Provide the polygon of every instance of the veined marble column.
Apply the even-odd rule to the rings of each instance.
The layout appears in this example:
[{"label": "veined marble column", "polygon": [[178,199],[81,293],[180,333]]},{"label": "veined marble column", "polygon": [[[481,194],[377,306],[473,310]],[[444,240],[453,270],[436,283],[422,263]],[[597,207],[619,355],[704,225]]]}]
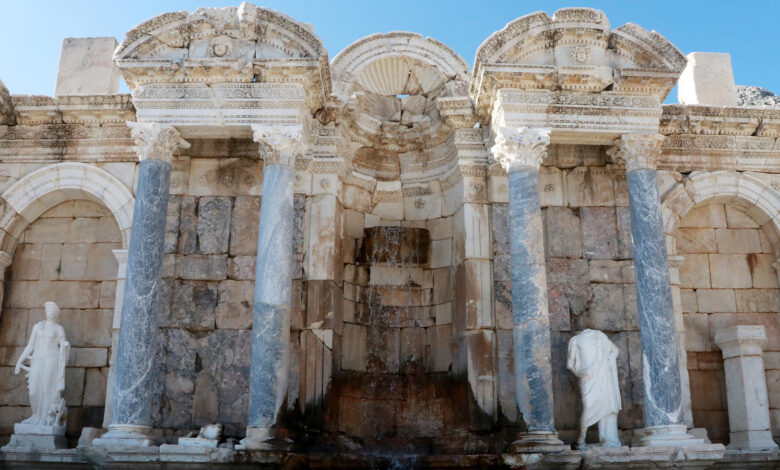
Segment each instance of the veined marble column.
[{"label": "veined marble column", "polygon": [[152,381],[156,365],[154,360],[157,349],[156,337],[158,327],[159,297],[162,274],[165,230],[172,158],[174,150],[180,146],[189,147],[175,127],[154,123],[128,122],[136,143],[139,160],[139,175],[128,255],[125,288],[123,297],[118,347],[116,358],[113,398],[114,402],[109,432],[99,439],[93,440],[93,445],[148,446],[153,444],[151,420]]},{"label": "veined marble column", "polygon": [[642,355],[645,415],[645,436],[641,441],[643,446],[680,446],[703,443],[688,434],[684,419],[678,351],[670,278],[655,166],[664,137],[658,134],[625,134],[609,153],[615,157],[624,160],[626,165],[633,241],[638,311]]},{"label": "veined marble column", "polygon": [[288,349],[290,330],[291,299],[294,256],[293,250],[294,194],[295,159],[305,151],[302,125],[253,125],[254,138],[266,151],[264,160],[262,198],[259,226],[254,299],[250,385],[250,405],[247,432],[242,444],[247,449],[271,449],[284,447],[283,434],[277,426],[278,414],[286,397],[288,373]]},{"label": "veined marble column", "polygon": [[507,128],[502,126],[496,133],[496,143],[492,148],[493,156],[504,168],[508,174],[509,188],[509,216],[514,345],[514,361],[517,405],[527,426],[527,432],[523,432],[510,446],[510,452],[553,452],[565,449],[555,430],[552,384],[550,330],[547,296],[546,268],[543,241],[543,228],[538,188],[538,171],[547,151],[550,140],[550,129]]}]

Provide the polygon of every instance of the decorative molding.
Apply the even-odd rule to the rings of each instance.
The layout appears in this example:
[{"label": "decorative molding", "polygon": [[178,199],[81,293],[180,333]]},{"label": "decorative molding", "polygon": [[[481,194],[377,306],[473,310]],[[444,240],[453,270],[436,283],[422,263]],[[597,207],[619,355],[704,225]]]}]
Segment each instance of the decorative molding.
[{"label": "decorative molding", "polygon": [[496,132],[495,144],[491,149],[494,159],[499,162],[507,173],[522,169],[529,169],[538,170],[547,153],[550,140],[551,129],[547,128],[536,129],[522,128],[499,127]]},{"label": "decorative molding", "polygon": [[610,149],[607,153],[614,159],[619,159],[625,162],[627,172],[642,169],[656,169],[656,163],[661,153],[661,147],[664,141],[665,137],[659,134],[623,134],[617,144]]},{"label": "decorative molding", "polygon": [[306,146],[303,126],[299,124],[293,125],[276,125],[252,124],[253,140],[266,147],[264,159],[266,165],[283,164],[294,168],[296,159],[302,157],[306,151]]},{"label": "decorative molding", "polygon": [[131,130],[131,136],[135,141],[139,161],[143,161],[149,159],[156,159],[172,165],[174,151],[180,147],[186,149],[190,147],[190,144],[184,140],[178,130],[172,126],[155,123],[127,121],[127,125]]}]

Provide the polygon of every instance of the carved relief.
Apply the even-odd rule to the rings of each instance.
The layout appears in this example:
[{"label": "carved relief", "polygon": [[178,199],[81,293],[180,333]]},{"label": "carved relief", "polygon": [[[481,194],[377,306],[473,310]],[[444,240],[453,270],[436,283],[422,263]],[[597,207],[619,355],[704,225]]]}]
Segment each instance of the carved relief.
[{"label": "carved relief", "polygon": [[517,170],[524,169],[538,170],[547,153],[547,149],[550,142],[550,129],[540,129],[518,128],[499,127],[496,133],[496,143],[491,149],[494,159],[499,162],[507,173]]}]

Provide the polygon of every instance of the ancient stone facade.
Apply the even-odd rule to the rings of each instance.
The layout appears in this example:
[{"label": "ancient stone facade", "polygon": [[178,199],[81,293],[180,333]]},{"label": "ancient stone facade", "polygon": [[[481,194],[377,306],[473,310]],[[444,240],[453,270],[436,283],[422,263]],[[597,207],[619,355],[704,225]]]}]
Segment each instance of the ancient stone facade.
[{"label": "ancient stone facade", "polygon": [[[482,43],[472,68],[446,45],[410,32],[379,33],[356,41],[331,60],[312,28],[278,12],[245,3],[238,7],[167,13],[136,26],[109,57],[112,38],[65,41],[57,97],[12,95],[0,84],[0,274],[3,284],[0,323],[0,436],[5,443],[29,411],[25,380],[12,369],[48,299],[58,303],[72,349],[66,371],[67,449],[6,448],[1,457],[8,465],[135,466],[258,464],[271,467],[426,466],[546,468],[771,468],[780,458],[770,436],[780,437],[780,108],[738,107],[727,57],[718,56],[718,76],[707,76],[707,54],[696,54],[696,69],[686,69],[686,57],[662,36],[630,23],[614,29],[600,10],[577,8],[521,16]],[[577,378],[566,369],[568,339],[586,329],[602,330],[618,348],[621,448],[574,450],[581,408]],[[177,440],[211,423],[223,426],[220,446],[197,445],[210,439]],[[661,104],[679,79],[687,104]],[[706,88],[713,83],[731,83],[730,97]],[[117,70],[133,93],[116,93]]]}]

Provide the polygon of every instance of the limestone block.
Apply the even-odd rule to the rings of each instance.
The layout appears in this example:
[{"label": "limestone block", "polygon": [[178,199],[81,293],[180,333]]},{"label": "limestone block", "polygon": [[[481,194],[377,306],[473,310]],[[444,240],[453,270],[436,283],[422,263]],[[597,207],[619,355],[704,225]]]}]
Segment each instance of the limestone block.
[{"label": "limestone block", "polygon": [[603,167],[589,167],[581,166],[568,171],[566,178],[566,190],[569,207],[604,206],[613,206],[615,201],[611,170]]},{"label": "limestone block", "polygon": [[452,264],[452,239],[445,239],[441,240],[431,240],[431,247],[430,266],[432,269],[449,266]]},{"label": "limestone block", "polygon": [[718,253],[718,248],[715,236],[715,229],[709,228],[680,228],[676,234],[677,245],[679,253]]},{"label": "limestone block", "polygon": [[696,290],[690,289],[680,289],[681,302],[682,306],[682,313],[691,313],[698,312],[698,308]]},{"label": "limestone block", "polygon": [[169,196],[166,221],[165,230],[165,240],[164,253],[172,253],[176,251],[178,243],[179,219],[181,208],[181,196]]},{"label": "limestone block", "polygon": [[577,259],[555,258],[547,258],[546,263],[548,285],[557,284],[563,287],[574,284],[581,283],[589,283],[589,269],[587,260]]},{"label": "limestone block", "polygon": [[[683,315],[685,330],[685,343],[687,351],[711,351],[712,349],[710,340],[711,336],[709,329],[709,322],[707,314],[693,313],[688,313]],[[689,369],[693,368],[689,362]]]},{"label": "limestone block", "polygon": [[[501,411],[504,417],[510,422],[517,422],[518,418],[518,412],[515,391],[515,385],[514,364],[513,349],[514,339],[512,330],[496,331],[497,345],[497,373],[498,387],[497,396]],[[557,388],[554,395],[559,396]],[[557,409],[556,416],[558,416]]]},{"label": "limestone block", "polygon": [[38,280],[41,268],[41,261],[44,249],[44,245],[40,244],[32,244],[24,243],[17,246],[12,265],[11,275],[14,280]]},{"label": "limestone block", "polygon": [[332,329],[340,333],[342,328],[343,308],[342,302],[343,298],[341,290],[337,284],[331,280],[309,280],[307,283],[307,302],[305,327],[310,328],[325,328]]},{"label": "limestone block", "polygon": [[87,368],[103,367],[108,365],[108,348],[86,348],[78,347],[76,348],[72,348],[68,363],[68,367],[89,367]]},{"label": "limestone block", "polygon": [[750,216],[741,210],[731,205],[725,205],[726,216],[728,228],[758,228],[759,226]]},{"label": "limestone block", "polygon": [[445,324],[426,329],[426,341],[429,348],[429,353],[426,358],[427,369],[432,372],[449,372],[452,361],[452,324]]},{"label": "limestone block", "polygon": [[[738,313],[734,314],[727,314],[709,315],[710,331],[713,336],[715,331],[738,325],[760,325],[764,327],[766,332],[767,342],[765,349],[770,350],[780,350],[780,324],[776,313]],[[701,366],[701,357],[700,359],[700,368]]]},{"label": "limestone block", "polygon": [[752,278],[750,272],[750,267],[747,260],[747,255],[741,254],[709,254],[711,282],[713,288],[748,288],[752,287]]},{"label": "limestone block", "polygon": [[[4,346],[13,346],[24,347],[27,341],[28,321],[30,314],[29,309],[23,308],[9,308],[7,304],[2,313],[2,328],[0,328],[0,343]],[[15,365],[15,358],[13,364],[8,365]]]},{"label": "limestone block", "polygon": [[252,325],[254,287],[254,283],[250,281],[238,281],[227,280],[219,282],[217,304],[214,313],[215,315],[216,327],[222,329],[250,329]]},{"label": "limestone block", "polygon": [[722,204],[707,204],[707,205],[696,207],[690,210],[680,222],[680,228],[727,228],[727,222],[725,208]]},{"label": "limestone block", "polygon": [[[29,406],[29,398],[26,383],[25,374],[14,374],[14,367],[0,367],[0,380],[2,380],[3,386],[0,390],[0,399],[5,406]],[[29,418],[29,411],[26,417],[24,418]]]},{"label": "limestone block", "polygon": [[489,259],[491,254],[490,233],[490,228],[488,210],[490,206],[483,204],[464,204],[461,210],[457,212],[453,218],[453,224],[455,251],[457,258],[454,262],[457,264],[460,260],[468,258],[474,258]]},{"label": "limestone block", "polygon": [[702,313],[732,313],[737,311],[737,308],[734,293],[735,291],[731,289],[699,289],[696,291],[698,311]]},{"label": "limestone block", "polygon": [[169,315],[160,315],[160,327],[176,327],[202,331],[214,328],[215,320],[215,312],[218,296],[218,284],[214,282],[182,281],[178,280],[173,282],[173,292],[171,308]]},{"label": "limestone block", "polygon": [[511,281],[494,281],[493,285],[494,307],[494,313],[497,329],[511,330],[513,327],[513,315],[512,304]]},{"label": "limestone block", "polygon": [[425,329],[419,328],[402,328],[400,334],[400,354],[401,372],[410,372],[415,370],[418,365],[424,364],[426,345],[426,336]]},{"label": "limestone block", "polygon": [[776,288],[780,287],[778,280],[778,272],[774,265],[777,259],[774,254],[756,254],[752,253],[747,255],[747,260],[751,270],[754,288]]},{"label": "limestone block", "polygon": [[106,387],[108,370],[107,366],[102,368],[92,368],[86,369],[86,373],[84,389],[83,404],[85,406],[105,406]]},{"label": "limestone block", "polygon": [[371,192],[361,187],[349,184],[345,184],[342,191],[341,200],[345,208],[364,214],[372,211],[373,207],[372,202]]},{"label": "limestone block", "polygon": [[443,218],[430,219],[426,221],[425,227],[429,232],[429,236],[431,240],[440,240],[450,238],[452,238],[453,232],[453,217],[441,217]]},{"label": "limestone block", "polygon": [[176,255],[175,269],[176,277],[183,279],[194,280],[222,280],[227,278],[227,255]]},{"label": "limestone block", "polygon": [[339,273],[341,269],[341,207],[334,195],[320,195],[312,198],[311,202],[307,209],[309,218],[308,225],[308,247],[306,252],[304,269],[308,279],[322,280],[327,279],[340,279]]},{"label": "limestone block", "polygon": [[552,166],[542,166],[539,170],[539,195],[541,207],[560,206],[564,206],[566,202],[564,179],[564,171]]},{"label": "limestone block", "polygon": [[[86,252],[86,264],[83,277],[85,280],[96,281],[110,281],[116,279],[118,266],[113,250],[122,248],[121,243],[94,243],[88,245]],[[63,248],[63,263],[64,265],[65,255],[68,251],[68,247],[74,245],[65,245]]]},{"label": "limestone block", "polygon": [[84,393],[85,373],[86,369],[82,368],[65,368],[65,382],[66,386],[63,395],[66,401],[66,405],[69,407],[77,407],[82,405],[83,401]]},{"label": "limestone block", "polygon": [[58,96],[75,95],[103,95],[116,94],[118,90],[120,75],[113,61],[113,53],[118,44],[114,37],[98,37],[94,38],[65,38],[63,41],[54,95]]},{"label": "limestone block", "polygon": [[7,307],[34,308],[40,308],[42,299],[49,299],[55,302],[62,308],[97,308],[99,304],[101,282],[83,281],[18,281],[14,283],[6,301]]},{"label": "limestone block", "polygon": [[498,391],[495,368],[496,352],[497,344],[494,330],[479,330],[466,333],[463,338],[461,347],[465,357],[465,362],[468,380],[475,403],[479,410],[489,416],[493,416],[497,405]]},{"label": "limestone block", "polygon": [[348,209],[344,211],[344,221],[345,219],[344,231],[345,235],[352,238],[359,239],[363,237],[363,231],[365,223],[365,217],[363,213]]},{"label": "limestone block", "polygon": [[[548,305],[550,325],[551,330],[556,331],[567,331],[571,330],[571,323],[569,303],[565,289],[559,286],[550,286],[548,289]],[[498,323],[500,317],[496,311],[496,318]],[[511,309],[508,312],[511,320]]]},{"label": "limestone block", "polygon": [[263,163],[261,159],[237,158],[191,158],[190,163],[190,168],[188,186],[189,194],[195,196],[232,196],[243,195],[260,196],[262,192],[263,170]]},{"label": "limestone block", "polygon": [[623,269],[628,265],[633,265],[632,261],[598,260],[591,260],[588,262],[589,272],[589,278],[591,283],[606,283],[610,284],[623,283],[630,283],[634,282],[632,270]]},{"label": "limestone block", "polygon": [[231,209],[231,199],[227,197],[203,197],[199,199],[198,209],[197,228],[199,247],[199,252],[204,254],[219,253],[226,253],[228,250],[228,244],[230,235]]},{"label": "limestone block", "polygon": [[511,268],[510,255],[495,255],[493,261],[493,275],[494,281],[511,281]]},{"label": "limestone block", "polygon": [[692,254],[686,255],[682,264],[679,268],[680,288],[707,288],[711,287],[709,256],[705,254]]},{"label": "limestone block", "polygon": [[625,259],[633,258],[633,237],[631,231],[630,207],[615,207],[616,213],[618,236],[618,258]]},{"label": "limestone block", "polygon": [[584,254],[586,258],[618,258],[617,230],[615,209],[612,207],[581,207],[580,214],[583,236]]},{"label": "limestone block", "polygon": [[543,210],[545,240],[544,241],[545,253],[547,257],[578,258],[582,256],[582,231],[580,225],[580,220],[573,210],[565,207],[549,207]]},{"label": "limestone block", "polygon": [[688,61],[680,76],[678,83],[678,101],[682,104],[694,105],[727,106],[732,107],[737,106],[737,95],[729,53],[692,52],[687,55]]},{"label": "limestone block", "polygon": [[491,210],[493,233],[493,246],[494,254],[510,254],[509,228],[508,223],[508,204],[504,203],[495,203],[491,205]]},{"label": "limestone block", "polygon": [[179,253],[197,253],[197,198],[193,197],[181,197],[178,237],[178,249]]},{"label": "limestone block", "polygon": [[780,313],[780,290],[776,289],[735,289],[736,299],[736,312],[776,312]]},{"label": "limestone block", "polygon": [[490,175],[488,179],[488,198],[491,203],[509,203],[508,182],[508,178],[504,175]]},{"label": "limestone block", "polygon": [[342,344],[342,353],[341,366],[342,370],[348,370],[360,372],[365,372],[367,368],[367,341],[366,328],[363,326],[345,323]]},{"label": "limestone block", "polygon": [[623,289],[622,285],[597,284],[592,286],[593,298],[590,308],[586,314],[578,318],[579,324],[575,322],[577,329],[581,329],[588,328],[609,331],[618,331],[637,328],[631,328],[625,314],[626,310]]},{"label": "limestone block", "polygon": [[66,331],[66,336],[74,348],[81,347],[111,347],[113,314],[112,309],[67,309],[63,308],[61,311],[61,317],[62,323]]},{"label": "limestone block", "polygon": [[465,327],[469,329],[488,328],[492,327],[494,323],[492,311],[492,280],[491,276],[492,272],[490,260],[468,259],[456,269],[456,290],[455,294],[456,310],[456,317],[464,322]]},{"label": "limestone block", "polygon": [[735,229],[729,228],[727,229],[715,229],[715,234],[719,253],[761,253],[761,246],[759,236],[758,229]]},{"label": "limestone block", "polygon": [[436,305],[434,309],[435,313],[435,319],[436,325],[446,325],[452,323],[452,315],[453,305],[451,301],[446,303]]},{"label": "limestone block", "polygon": [[454,300],[454,282],[453,269],[449,267],[442,268],[431,270],[433,281],[433,296],[432,300],[434,304],[437,304]]}]

